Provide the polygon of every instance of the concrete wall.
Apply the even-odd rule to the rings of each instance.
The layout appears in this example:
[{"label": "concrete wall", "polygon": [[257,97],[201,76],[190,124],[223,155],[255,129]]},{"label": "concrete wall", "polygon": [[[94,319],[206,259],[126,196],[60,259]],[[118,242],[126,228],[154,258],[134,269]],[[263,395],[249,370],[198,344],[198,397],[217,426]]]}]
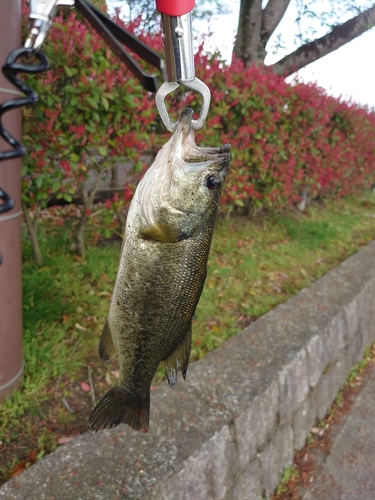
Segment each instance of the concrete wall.
[{"label": "concrete wall", "polygon": [[0,491],[0,498],[29,498],[86,499],[142,499],[153,498],[167,500],[258,500],[271,495],[278,482],[284,468],[292,463],[294,452],[303,447],[310,428],[324,416],[353,365],[362,358],[365,347],[375,340],[375,241],[312,285],[259,319],[199,362],[192,364],[185,384],[181,379],[173,392],[164,384],[153,391],[151,406],[151,429],[147,435],[136,434],[125,427],[80,436],[5,485]]}]

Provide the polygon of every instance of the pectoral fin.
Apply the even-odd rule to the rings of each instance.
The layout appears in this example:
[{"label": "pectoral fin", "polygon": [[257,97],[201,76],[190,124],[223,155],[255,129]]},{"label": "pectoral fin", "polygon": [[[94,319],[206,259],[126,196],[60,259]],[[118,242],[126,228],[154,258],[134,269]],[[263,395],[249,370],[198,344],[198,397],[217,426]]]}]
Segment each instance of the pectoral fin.
[{"label": "pectoral fin", "polygon": [[174,226],[164,223],[159,224],[154,224],[142,230],[139,235],[142,239],[152,240],[159,241],[165,243],[174,243],[183,239],[186,237],[184,233],[180,231],[180,229]]},{"label": "pectoral fin", "polygon": [[191,349],[191,344],[192,328],[190,324],[184,339],[173,353],[168,357],[164,360],[167,378],[169,384],[172,389],[176,387],[177,381],[177,377],[178,365],[181,369],[184,380],[186,376]]},{"label": "pectoral fin", "polygon": [[111,359],[116,353],[116,349],[114,345],[107,320],[103,329],[98,349],[99,356],[102,361],[107,361]]}]

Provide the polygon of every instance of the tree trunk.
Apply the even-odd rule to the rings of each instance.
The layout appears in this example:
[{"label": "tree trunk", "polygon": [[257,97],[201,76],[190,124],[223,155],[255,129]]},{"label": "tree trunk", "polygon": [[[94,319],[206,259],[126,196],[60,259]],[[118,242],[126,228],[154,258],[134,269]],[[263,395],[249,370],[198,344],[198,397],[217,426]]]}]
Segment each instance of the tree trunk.
[{"label": "tree trunk", "polygon": [[89,219],[89,215],[92,211],[96,195],[98,191],[100,179],[103,172],[109,167],[105,167],[98,165],[97,176],[94,184],[90,193],[86,192],[85,186],[83,186],[82,193],[82,197],[84,206],[83,211],[79,220],[73,232],[73,237],[75,241],[76,248],[75,249],[79,255],[83,256],[85,252],[84,233],[85,225]]},{"label": "tree trunk", "polygon": [[36,229],[36,224],[37,220],[32,220],[31,216],[26,204],[22,201],[22,207],[25,218],[27,228],[29,236],[31,241],[33,252],[33,257],[35,262],[38,266],[42,266],[43,261],[41,252],[37,236]]},{"label": "tree trunk", "polygon": [[275,72],[286,77],[290,75],[296,71],[334,51],[362,34],[375,25],[375,5],[366,11],[353,18],[339,26],[334,27],[330,33],[310,43],[304,45],[271,66]]},{"label": "tree trunk", "polygon": [[242,0],[240,5],[239,22],[236,40],[234,47],[234,54],[244,62],[246,66],[249,66],[252,62],[257,60],[258,49],[259,47],[262,16],[262,0]]},{"label": "tree trunk", "polygon": [[118,188],[119,180],[118,170],[118,166],[117,164],[112,168],[111,175],[110,188]]},{"label": "tree trunk", "polygon": [[83,213],[81,216],[78,223],[74,229],[73,234],[74,242],[75,240],[76,250],[77,254],[83,256],[85,252],[84,231],[87,220],[88,222],[88,217],[86,214],[85,207]]}]

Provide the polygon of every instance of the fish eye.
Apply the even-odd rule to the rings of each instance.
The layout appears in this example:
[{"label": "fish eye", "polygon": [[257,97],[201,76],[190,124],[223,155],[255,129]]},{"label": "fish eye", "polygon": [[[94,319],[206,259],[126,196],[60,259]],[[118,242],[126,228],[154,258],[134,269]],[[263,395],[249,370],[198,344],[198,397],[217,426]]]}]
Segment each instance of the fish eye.
[{"label": "fish eye", "polygon": [[209,190],[215,190],[219,188],[221,184],[221,180],[220,179],[217,175],[213,174],[209,175],[206,180],[206,185]]}]

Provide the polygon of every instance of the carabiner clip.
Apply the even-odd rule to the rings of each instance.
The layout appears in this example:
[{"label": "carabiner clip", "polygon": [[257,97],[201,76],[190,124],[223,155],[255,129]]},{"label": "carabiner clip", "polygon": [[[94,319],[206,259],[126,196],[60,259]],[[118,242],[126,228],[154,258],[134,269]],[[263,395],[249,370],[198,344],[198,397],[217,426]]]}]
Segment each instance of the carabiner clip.
[{"label": "carabiner clip", "polygon": [[156,95],[156,105],[163,123],[170,132],[173,132],[178,122],[172,122],[167,111],[165,103],[165,99],[167,95],[175,90],[181,84],[187,88],[198,92],[202,97],[202,105],[199,118],[192,121],[192,127],[196,130],[202,127],[206,119],[208,113],[211,97],[210,90],[202,81],[195,77],[194,59],[193,50],[193,37],[191,17],[191,12],[186,13],[178,16],[166,14],[163,11],[162,16],[164,35],[164,40],[166,60],[167,80],[159,89]]},{"label": "carabiner clip", "polygon": [[45,39],[50,28],[58,6],[74,6],[76,0],[30,0],[30,12],[29,17],[30,21],[29,28],[29,35],[24,44],[24,48],[33,50],[33,52],[37,51]]}]

